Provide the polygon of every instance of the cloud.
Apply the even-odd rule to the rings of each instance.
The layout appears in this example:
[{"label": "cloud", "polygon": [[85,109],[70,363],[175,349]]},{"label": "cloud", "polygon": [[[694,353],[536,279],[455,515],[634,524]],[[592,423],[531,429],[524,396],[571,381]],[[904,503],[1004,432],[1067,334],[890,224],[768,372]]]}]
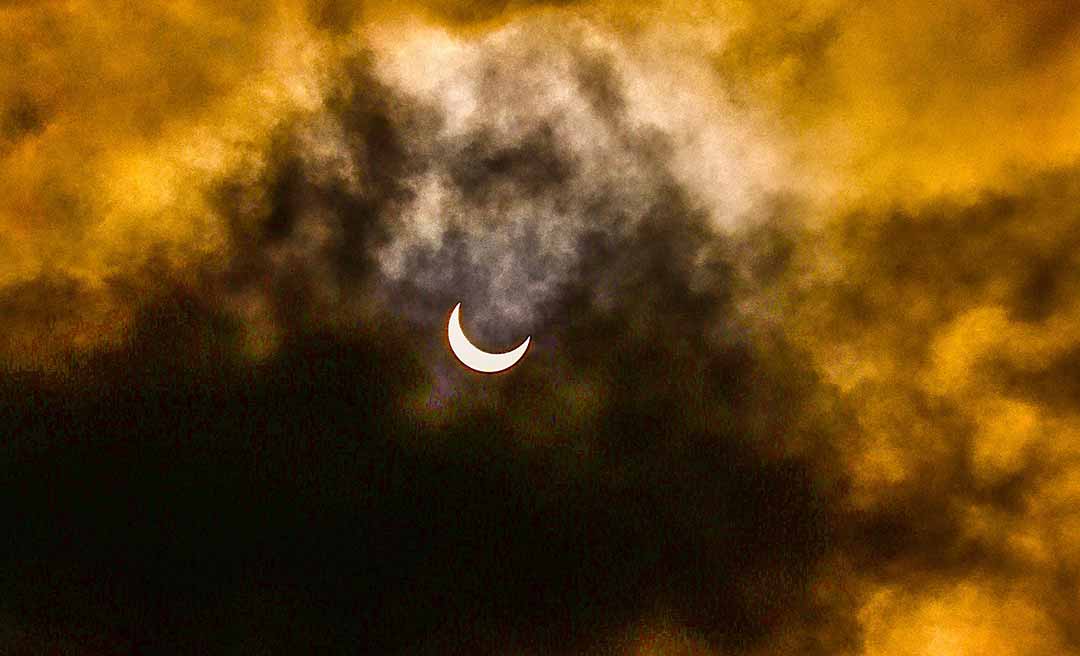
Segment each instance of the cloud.
[{"label": "cloud", "polygon": [[[716,337],[725,325],[741,331],[731,305],[736,273],[709,215],[665,166],[670,148],[664,134],[642,130],[627,140],[618,81],[605,60],[566,45],[558,55],[567,72],[522,93],[530,104],[585,70],[572,95],[532,116],[446,129],[451,117],[377,77],[362,58],[352,60],[324,93],[325,111],[297,115],[262,143],[255,172],[237,170],[208,186],[205,202],[225,236],[219,256],[156,261],[152,268],[110,278],[106,290],[156,280],[134,292],[123,340],[70,353],[62,369],[45,368],[10,378],[4,433],[19,436],[3,464],[18,493],[3,501],[26,528],[6,562],[42,559],[44,570],[25,569],[16,584],[32,592],[27,602],[8,602],[24,630],[67,634],[74,626],[34,603],[39,598],[127,645],[204,646],[180,628],[190,621],[220,627],[213,648],[248,649],[263,639],[284,650],[292,639],[273,629],[283,604],[294,610],[296,637],[393,652],[408,649],[498,651],[508,647],[575,652],[625,640],[637,624],[661,614],[707,645],[758,645],[811,601],[793,581],[807,581],[830,536],[829,488],[811,470],[808,458],[787,453],[789,417],[768,409],[773,400],[812,393],[810,378],[777,373],[745,337]],[[450,299],[468,292],[477,317],[494,314],[514,329],[544,321],[528,371],[477,381],[449,363],[436,320]],[[519,83],[512,69],[490,70],[511,51],[521,64],[533,54],[502,42],[478,54],[475,93],[482,108]],[[7,290],[14,309],[68,305],[82,293],[73,281],[53,292],[41,282]],[[123,608],[95,606],[82,576],[99,568],[117,573],[112,588],[132,600]],[[478,336],[496,339],[495,322],[477,321]],[[158,593],[168,599],[166,616],[149,610]]]},{"label": "cloud", "polygon": [[[1076,425],[1075,405],[1053,390],[1070,389],[1068,364],[1075,350],[1075,306],[1067,292],[1074,278],[1066,251],[1074,230],[1067,209],[1076,191],[1076,167],[1065,167],[1030,176],[1014,194],[987,192],[976,200],[938,199],[912,211],[899,209],[848,215],[799,245],[806,253],[828,251],[831,270],[815,276],[819,283],[800,285],[781,314],[818,363],[816,369],[842,392],[843,403],[852,409],[859,429],[843,438],[841,452],[852,488],[857,530],[850,551],[868,560],[859,568],[872,578],[873,599],[900,584],[908,604],[942,609],[918,611],[930,626],[909,631],[938,631],[960,651],[991,640],[1004,654],[1076,649],[1059,601],[1072,578],[1073,536],[1057,522],[1070,522]],[[942,587],[958,586],[970,604],[1017,604],[1025,611],[1023,623],[1051,625],[1041,646],[999,636],[993,620],[951,618],[949,609],[969,603],[936,600]],[[901,647],[885,636],[909,632],[898,627],[916,621],[878,613],[876,602],[866,601],[867,640],[885,640],[882,654]]]},{"label": "cloud", "polygon": [[1016,169],[1069,164],[1078,156],[1074,130],[1080,108],[1060,84],[1078,75],[1068,36],[1076,31],[1075,13],[1058,3],[1038,3],[1021,6],[1000,2],[961,2],[947,6],[915,0],[891,5],[799,0],[746,9],[740,28],[725,47],[717,49],[715,61],[722,75],[732,80],[734,92],[749,100],[767,97],[776,123],[792,125],[800,143],[799,151],[812,163],[841,169],[845,196],[856,196],[863,202],[896,196],[920,203],[940,193],[977,194],[983,187],[1008,188]]},{"label": "cloud", "polygon": [[[237,3],[215,10],[188,3],[167,7],[148,6],[129,12],[92,3],[72,2],[12,6],[1,9],[11,27],[0,72],[4,92],[0,100],[0,198],[0,225],[9,238],[0,245],[0,284],[17,286],[39,278],[71,278],[80,285],[99,289],[115,278],[131,279],[151,260],[164,258],[180,269],[222,252],[225,236],[205,198],[215,185],[238,170],[256,171],[264,164],[257,158],[276,125],[292,113],[313,107],[321,46],[289,13],[249,3]],[[94,300],[55,309],[59,312],[93,311]],[[108,312],[123,322],[132,308],[118,302]],[[6,359],[26,359],[26,351],[5,352]]]},{"label": "cloud", "polygon": [[[277,3],[143,7],[134,23],[106,7],[41,2],[0,7],[25,44],[0,65],[0,199],[0,355],[0,474],[9,484],[0,504],[19,529],[5,548],[0,642],[59,650],[92,633],[106,649],[295,653],[318,646],[383,653],[938,653],[1071,653],[1077,543],[1075,238],[1075,105],[1060,82],[1074,76],[1070,23],[1048,5],[872,8],[833,2],[768,6],[574,3]],[[468,333],[494,350],[534,335],[528,358],[507,375],[476,378],[455,364],[443,343],[446,312],[463,300]]]}]

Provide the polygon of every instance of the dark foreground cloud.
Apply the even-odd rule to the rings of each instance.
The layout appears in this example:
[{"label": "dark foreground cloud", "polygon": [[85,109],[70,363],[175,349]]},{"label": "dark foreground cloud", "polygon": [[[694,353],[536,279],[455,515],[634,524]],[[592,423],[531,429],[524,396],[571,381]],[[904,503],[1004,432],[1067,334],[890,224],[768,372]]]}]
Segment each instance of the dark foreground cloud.
[{"label": "dark foreground cloud", "polygon": [[[298,120],[273,137],[262,176],[224,180],[209,200],[228,221],[231,257],[175,272],[167,261],[147,265],[128,336],[118,344],[74,351],[52,369],[11,371],[2,378],[3,510],[14,530],[3,551],[5,642],[23,650],[295,653],[319,646],[346,653],[504,653],[509,650],[573,653],[619,646],[641,623],[665,621],[718,648],[751,649],[816,606],[807,585],[833,538],[835,481],[813,470],[830,462],[825,450],[792,455],[787,446],[832,427],[799,423],[802,401],[814,393],[814,376],[782,342],[764,334],[757,345],[733,308],[737,279],[726,239],[713,233],[707,215],[666,171],[664,138],[657,133],[623,139],[617,79],[599,61],[582,69],[583,116],[614,135],[605,150],[563,143],[558,109],[501,133],[486,126],[448,134],[438,114],[376,82],[363,62],[349,66],[324,115]],[[443,344],[443,315],[464,295],[479,316],[486,307],[538,335],[526,364],[504,375],[476,378],[453,363]],[[82,293],[77,282],[60,280],[8,288],[4,304],[29,320],[29,308],[62,306]],[[407,223],[434,179],[447,187],[440,210],[460,208],[455,220],[435,223],[436,240],[417,239]],[[640,180],[629,188],[593,174],[607,153],[616,155]],[[249,306],[273,335],[270,349],[246,319]],[[493,341],[508,335],[477,320],[477,336]]]}]

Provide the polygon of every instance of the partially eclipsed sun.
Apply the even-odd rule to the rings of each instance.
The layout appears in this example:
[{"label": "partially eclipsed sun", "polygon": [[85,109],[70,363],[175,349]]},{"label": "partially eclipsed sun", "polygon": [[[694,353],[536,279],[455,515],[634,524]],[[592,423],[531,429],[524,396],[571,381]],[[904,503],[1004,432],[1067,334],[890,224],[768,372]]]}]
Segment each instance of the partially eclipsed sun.
[{"label": "partially eclipsed sun", "polygon": [[511,351],[503,353],[489,353],[482,350],[473,345],[464,334],[460,322],[460,309],[461,303],[457,303],[451,314],[448,325],[448,332],[450,347],[456,357],[467,367],[481,373],[496,373],[510,368],[522,358],[527,350],[532,336],[527,337],[521,344]]}]

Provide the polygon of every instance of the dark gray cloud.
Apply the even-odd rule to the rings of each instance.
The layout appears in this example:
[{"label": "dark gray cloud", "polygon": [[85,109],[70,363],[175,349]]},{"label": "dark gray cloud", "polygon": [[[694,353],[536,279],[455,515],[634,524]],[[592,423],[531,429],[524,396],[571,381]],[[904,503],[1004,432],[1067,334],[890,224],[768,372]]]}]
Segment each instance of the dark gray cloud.
[{"label": "dark gray cloud", "polygon": [[[135,650],[293,650],[317,644],[344,651],[499,653],[510,646],[566,654],[613,644],[658,612],[719,648],[749,649],[814,605],[805,588],[833,538],[832,491],[813,470],[827,461],[788,455],[784,447],[814,378],[793,353],[781,372],[769,360],[787,349],[778,341],[769,356],[743,337],[732,299],[737,282],[728,239],[713,232],[708,216],[667,172],[662,134],[624,135],[617,82],[600,62],[584,68],[581,112],[610,134],[607,146],[568,144],[560,107],[509,130],[472,129],[446,136],[430,108],[379,84],[361,62],[352,67],[325,115],[298,119],[275,138],[261,177],[224,182],[212,201],[229,220],[232,256],[180,277],[166,267],[139,276],[162,281],[142,299],[126,342],[71,359],[64,373],[6,376],[3,395],[5,510],[21,528],[5,550],[4,612],[19,631],[65,636],[87,631]],[[478,318],[487,310],[538,335],[526,365],[503,377],[476,379],[454,366],[442,345],[441,314],[467,296],[478,336],[495,342],[510,334]],[[244,356],[247,327],[235,299],[259,295],[278,333],[275,350],[255,362]],[[445,188],[436,240],[417,237],[407,222],[430,191],[419,182],[435,176]],[[400,263],[387,267],[385,249],[399,249]],[[7,306],[31,292],[8,289]],[[610,154],[621,168],[600,176]],[[35,283],[35,294],[65,292]]]}]

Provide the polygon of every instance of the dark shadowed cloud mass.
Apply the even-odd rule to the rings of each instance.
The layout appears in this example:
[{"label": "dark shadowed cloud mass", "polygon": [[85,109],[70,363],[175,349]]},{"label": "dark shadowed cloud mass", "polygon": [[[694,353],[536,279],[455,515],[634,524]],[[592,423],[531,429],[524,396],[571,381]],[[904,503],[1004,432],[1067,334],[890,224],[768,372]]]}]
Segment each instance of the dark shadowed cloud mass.
[{"label": "dark shadowed cloud mass", "polygon": [[[0,174],[0,518],[0,653],[140,654],[145,653],[1054,655],[1080,653],[1080,304],[1076,303],[1080,205],[1076,25],[1066,4],[782,2],[765,8],[738,2],[351,2],[340,0],[120,4],[40,1],[0,4]],[[467,333],[493,352],[534,336],[527,358],[507,373],[481,377],[460,366],[446,347],[446,316],[460,300]]]}]

